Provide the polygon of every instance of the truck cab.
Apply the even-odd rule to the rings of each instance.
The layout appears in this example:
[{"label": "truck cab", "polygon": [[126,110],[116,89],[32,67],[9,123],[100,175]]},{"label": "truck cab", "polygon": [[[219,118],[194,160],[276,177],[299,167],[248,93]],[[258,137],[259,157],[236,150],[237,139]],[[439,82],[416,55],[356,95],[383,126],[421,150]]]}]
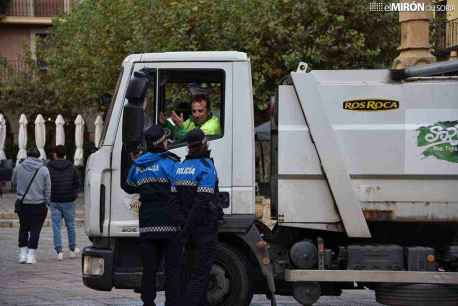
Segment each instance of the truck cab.
[{"label": "truck cab", "polygon": [[[224,284],[228,282],[225,269],[247,270],[240,262],[261,260],[264,250],[255,247],[255,243],[262,240],[260,234],[254,225],[255,199],[254,130],[250,62],[246,54],[238,52],[179,52],[175,53],[139,54],[131,55],[124,60],[116,91],[105,120],[105,126],[99,150],[90,156],[87,163],[85,184],[86,232],[93,243],[92,247],[85,249],[83,256],[83,278],[86,285],[97,290],[109,290],[113,287],[138,289],[141,275],[141,265],[137,240],[139,235],[138,224],[138,195],[129,195],[126,191],[126,177],[131,163],[128,151],[123,143],[123,110],[128,101],[125,94],[129,84],[137,75],[148,76],[148,83],[141,107],[144,114],[143,130],[153,123],[159,124],[161,113],[173,124],[169,118],[173,110],[186,119],[189,113],[193,91],[205,90],[210,99],[211,115],[217,117],[221,125],[221,134],[209,136],[209,146],[219,176],[219,191],[229,199],[224,209],[225,223],[220,229],[220,245],[226,256],[222,256],[212,273],[223,282],[220,289],[210,294],[215,304],[238,303]],[[187,153],[185,141],[172,136],[169,146],[172,152],[184,159]],[[242,299],[247,299],[252,294],[251,285],[241,284],[248,291]],[[248,275],[248,271],[235,271],[239,273]],[[229,258],[236,262],[224,263]],[[245,250],[239,255],[239,248]],[[129,122],[133,125],[139,122]]]}]

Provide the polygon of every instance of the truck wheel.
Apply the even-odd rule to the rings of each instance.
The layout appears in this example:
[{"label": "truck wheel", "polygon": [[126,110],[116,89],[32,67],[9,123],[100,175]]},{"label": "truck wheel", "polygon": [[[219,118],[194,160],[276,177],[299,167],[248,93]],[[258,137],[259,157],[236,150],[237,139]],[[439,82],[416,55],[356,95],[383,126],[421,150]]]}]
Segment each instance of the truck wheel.
[{"label": "truck wheel", "polygon": [[376,301],[383,304],[394,306],[454,306],[458,305],[458,287],[456,286],[439,285],[431,284],[415,284],[399,285],[385,284],[383,285],[378,285],[375,290],[376,292]]},{"label": "truck wheel", "polygon": [[225,244],[221,243],[218,245],[216,258],[210,276],[209,288],[208,290],[207,297],[208,301],[211,306],[248,306],[250,303],[253,296],[252,284],[248,273],[246,259],[231,247]]},{"label": "truck wheel", "polygon": [[302,304],[303,305],[311,305],[315,303],[320,297],[321,293],[321,289],[319,283],[315,282],[296,282],[292,284],[293,292],[293,296],[296,300],[298,302]]}]

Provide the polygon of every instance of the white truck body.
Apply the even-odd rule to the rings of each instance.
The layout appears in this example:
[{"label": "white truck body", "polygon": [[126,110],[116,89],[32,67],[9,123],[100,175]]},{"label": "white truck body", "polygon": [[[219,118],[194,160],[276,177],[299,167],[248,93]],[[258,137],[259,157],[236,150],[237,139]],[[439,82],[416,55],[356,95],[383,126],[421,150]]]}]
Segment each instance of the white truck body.
[{"label": "white truck body", "polygon": [[[433,156],[424,157],[425,147],[417,146],[418,128],[432,126],[444,121],[457,121],[458,115],[458,84],[456,79],[444,80],[433,80],[399,83],[391,82],[388,70],[343,70],[339,71],[313,71],[309,73],[292,73],[294,86],[279,86],[278,205],[283,221],[289,225],[313,228],[340,222],[348,204],[340,203],[343,198],[336,195],[344,182],[338,178],[336,171],[345,171],[345,177],[351,177],[352,192],[356,201],[352,205],[365,212],[368,219],[374,221],[437,222],[458,222],[458,192],[456,188],[458,168],[458,163]],[[397,101],[399,108],[379,111],[346,110],[342,107],[345,101],[363,100],[382,99]],[[448,130],[443,143],[456,141],[457,126]],[[355,213],[349,217],[350,227],[361,221],[361,216]],[[330,188],[325,180],[321,167],[327,172]],[[435,138],[435,133],[431,130],[430,137]],[[432,141],[430,145],[437,146],[437,141]]]}]

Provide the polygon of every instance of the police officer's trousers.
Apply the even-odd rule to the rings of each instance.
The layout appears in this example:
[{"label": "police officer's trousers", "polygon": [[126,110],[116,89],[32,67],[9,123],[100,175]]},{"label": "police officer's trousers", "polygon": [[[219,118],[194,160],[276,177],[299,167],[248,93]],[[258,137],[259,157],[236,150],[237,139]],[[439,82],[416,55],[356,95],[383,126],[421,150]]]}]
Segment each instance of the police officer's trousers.
[{"label": "police officer's trousers", "polygon": [[190,237],[189,243],[193,250],[193,254],[195,259],[193,268],[188,282],[186,285],[182,301],[181,306],[207,306],[207,292],[209,280],[209,275],[216,256],[217,236],[217,229],[216,226],[210,229],[206,228],[194,231]]},{"label": "police officer's trousers", "polygon": [[179,304],[182,266],[182,248],[181,244],[176,238],[170,239],[155,239],[141,238],[141,245],[143,266],[143,270],[141,294],[141,298],[145,306],[157,306],[154,302],[156,295],[156,273],[160,266],[162,258],[165,257],[165,293],[166,301],[165,306],[178,306]]}]

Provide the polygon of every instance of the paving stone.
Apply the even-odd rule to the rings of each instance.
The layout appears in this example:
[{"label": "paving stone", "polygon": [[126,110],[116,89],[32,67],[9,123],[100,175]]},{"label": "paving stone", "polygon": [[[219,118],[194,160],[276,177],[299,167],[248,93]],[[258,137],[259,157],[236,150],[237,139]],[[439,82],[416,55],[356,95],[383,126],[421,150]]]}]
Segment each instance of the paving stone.
[{"label": "paving stone", "polygon": [[[17,263],[17,228],[0,228],[0,305],[37,306],[97,306],[101,305],[120,306],[141,306],[140,295],[130,290],[113,289],[109,292],[95,291],[84,286],[81,277],[81,258],[72,259],[68,258],[67,236],[63,234],[64,250],[64,261],[57,261],[52,242],[52,233],[51,228],[43,228],[37,253],[38,263],[33,265],[21,264]],[[375,302],[373,291],[365,290],[345,290],[341,297],[323,297],[314,305],[321,306],[382,306]],[[91,245],[82,227],[77,227],[77,244],[81,249],[85,246]],[[293,298],[277,296],[278,306],[300,306]],[[251,306],[270,306],[270,302],[262,295],[256,295],[253,300]],[[157,306],[164,306],[164,293],[158,293]]]}]

